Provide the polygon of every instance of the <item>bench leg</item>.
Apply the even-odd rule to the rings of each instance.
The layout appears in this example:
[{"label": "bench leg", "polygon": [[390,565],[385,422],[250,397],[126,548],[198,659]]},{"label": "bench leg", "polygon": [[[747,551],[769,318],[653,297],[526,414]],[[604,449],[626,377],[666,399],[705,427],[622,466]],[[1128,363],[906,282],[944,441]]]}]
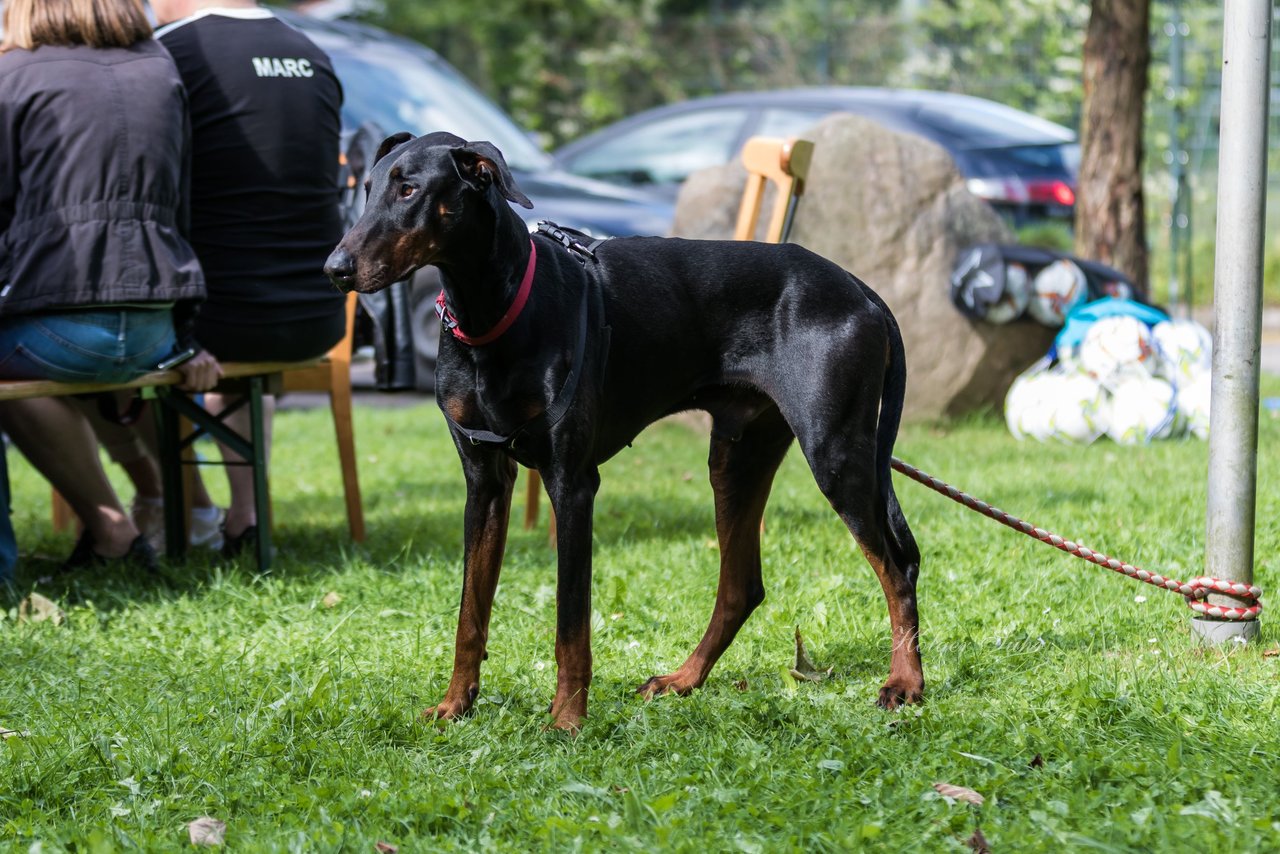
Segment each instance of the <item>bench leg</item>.
[{"label": "bench leg", "polygon": [[[263,400],[266,379],[261,376],[254,376],[247,379],[247,391],[243,402],[248,405],[250,416],[250,435],[247,439],[226,425],[223,421],[180,393],[163,394],[164,409],[172,409],[175,420],[178,413],[184,415],[203,431],[231,449],[246,462],[237,464],[250,466],[253,478],[255,511],[257,518],[258,530],[256,554],[259,571],[267,571],[271,562],[271,522],[269,489],[268,485]],[[178,479],[173,487],[179,495],[182,489],[181,476],[175,463],[161,467]],[[166,502],[167,506],[170,487],[166,485]],[[178,537],[182,542],[185,547],[185,537]]]},{"label": "bench leg", "polygon": [[249,401],[251,429],[251,461],[254,486],[254,502],[257,525],[256,547],[258,568],[260,572],[267,572],[271,563],[271,538],[272,524],[267,466],[263,405],[265,381],[260,375],[249,379]]},{"label": "bench leg", "polygon": [[177,560],[184,556],[187,543],[185,526],[186,508],[178,411],[171,405],[172,395],[166,388],[158,393],[157,405],[152,407],[156,420],[159,460],[164,502],[164,526],[167,558]]}]

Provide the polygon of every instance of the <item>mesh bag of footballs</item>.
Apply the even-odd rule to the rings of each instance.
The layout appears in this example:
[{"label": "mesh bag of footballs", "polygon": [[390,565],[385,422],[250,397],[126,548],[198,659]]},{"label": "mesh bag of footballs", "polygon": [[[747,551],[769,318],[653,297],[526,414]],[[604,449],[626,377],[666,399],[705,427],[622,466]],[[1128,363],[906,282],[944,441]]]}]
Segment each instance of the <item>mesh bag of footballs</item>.
[{"label": "mesh bag of footballs", "polygon": [[1105,435],[1119,444],[1143,444],[1158,440],[1191,436],[1207,438],[1209,425],[1209,396],[1212,337],[1204,327],[1190,320],[1166,320],[1151,326],[1132,316],[1121,314],[1099,319],[1088,328],[1080,344],[1039,361],[1016,379],[1005,400],[1005,422],[1016,439],[1088,444]]}]

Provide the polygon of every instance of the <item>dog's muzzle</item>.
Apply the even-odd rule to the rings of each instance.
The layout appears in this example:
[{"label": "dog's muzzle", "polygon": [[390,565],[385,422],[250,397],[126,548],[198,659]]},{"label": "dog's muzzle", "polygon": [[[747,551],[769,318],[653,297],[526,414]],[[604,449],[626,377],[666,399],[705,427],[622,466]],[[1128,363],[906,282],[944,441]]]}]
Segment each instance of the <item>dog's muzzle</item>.
[{"label": "dog's muzzle", "polygon": [[331,253],[324,266],[324,271],[334,285],[343,292],[349,292],[355,288],[356,264],[355,258],[340,245]]}]

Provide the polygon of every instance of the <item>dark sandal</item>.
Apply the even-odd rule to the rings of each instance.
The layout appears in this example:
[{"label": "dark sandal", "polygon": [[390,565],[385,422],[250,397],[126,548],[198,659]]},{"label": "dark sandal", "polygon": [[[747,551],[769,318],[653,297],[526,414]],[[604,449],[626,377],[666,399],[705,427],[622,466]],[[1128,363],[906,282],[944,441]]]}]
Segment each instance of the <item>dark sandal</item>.
[{"label": "dark sandal", "polygon": [[245,551],[253,549],[256,545],[258,536],[257,525],[249,525],[238,535],[233,536],[228,533],[224,522],[221,527],[223,538],[221,554],[224,558],[235,558]]},{"label": "dark sandal", "polygon": [[110,557],[99,554],[93,550],[94,541],[89,531],[85,530],[77,541],[72,552],[60,568],[61,573],[75,572],[82,569],[124,566],[140,568],[152,573],[158,574],[160,570],[158,556],[144,535],[137,536],[131,543],[127,552],[120,556]]}]

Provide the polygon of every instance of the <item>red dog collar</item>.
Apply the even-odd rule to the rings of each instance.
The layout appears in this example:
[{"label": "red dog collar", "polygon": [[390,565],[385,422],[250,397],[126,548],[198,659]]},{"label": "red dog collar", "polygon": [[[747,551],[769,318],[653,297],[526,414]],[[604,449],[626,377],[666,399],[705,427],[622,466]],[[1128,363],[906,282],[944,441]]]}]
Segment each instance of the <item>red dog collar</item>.
[{"label": "red dog collar", "polygon": [[471,346],[480,346],[490,343],[500,337],[515,321],[527,302],[533,281],[536,265],[536,247],[531,239],[529,260],[516,297],[504,315],[492,329],[484,335],[476,337],[469,336],[461,330],[454,315],[447,307],[445,294],[442,289],[436,300],[436,311],[445,327],[459,340]]}]

